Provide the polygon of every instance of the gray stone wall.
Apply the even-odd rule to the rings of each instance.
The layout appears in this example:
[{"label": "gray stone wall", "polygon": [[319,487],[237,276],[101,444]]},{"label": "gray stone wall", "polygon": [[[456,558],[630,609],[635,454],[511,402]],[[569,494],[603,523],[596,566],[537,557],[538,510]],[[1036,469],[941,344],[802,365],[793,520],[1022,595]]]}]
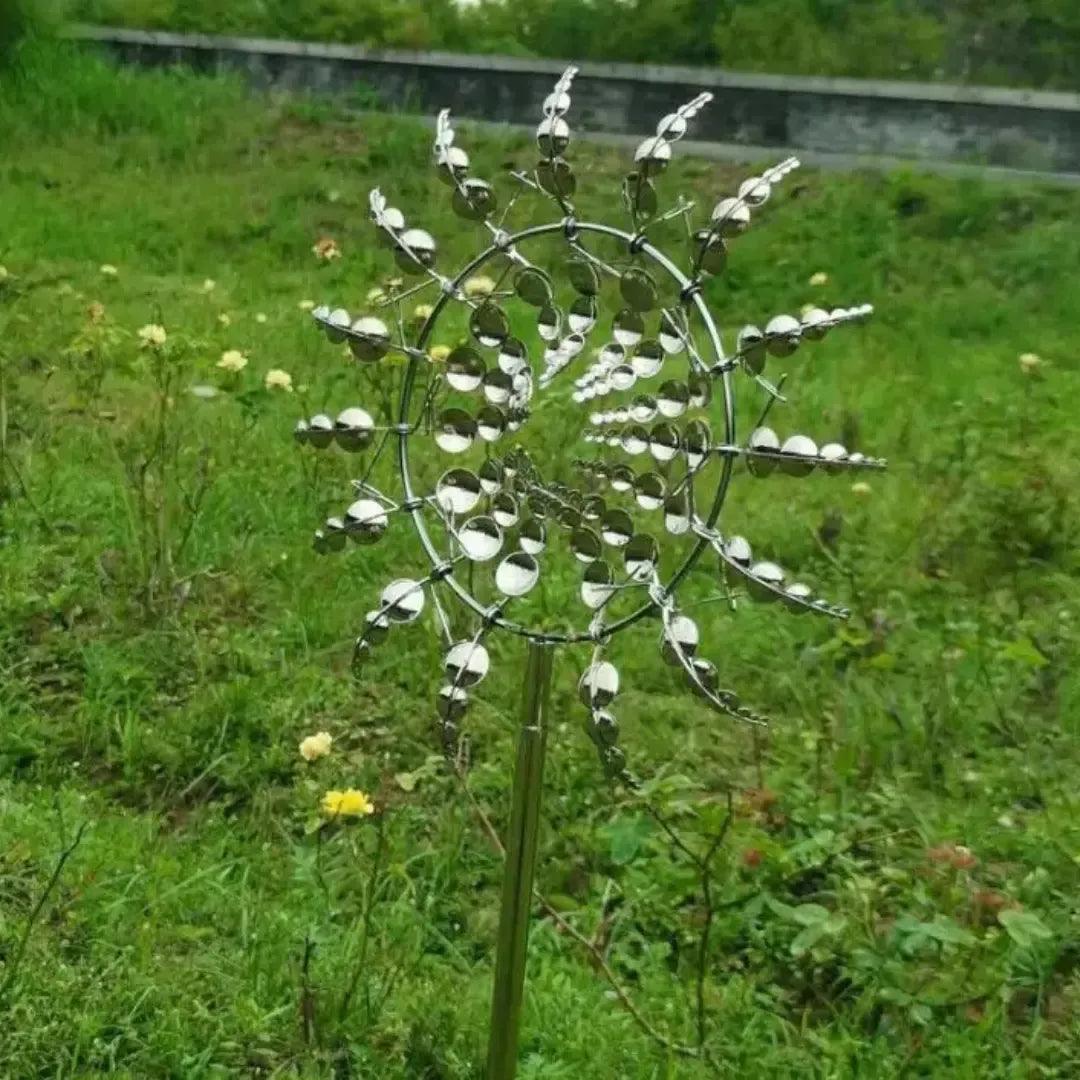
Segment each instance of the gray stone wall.
[{"label": "gray stone wall", "polygon": [[[938,85],[737,74],[720,70],[613,64],[583,64],[574,88],[574,129],[623,136],[648,134],[657,119],[705,88],[714,92],[715,102],[694,123],[695,142],[859,158],[865,156],[998,167],[1080,177],[1080,95]],[[413,53],[272,40],[222,38],[82,27],[73,35],[104,48],[122,61],[147,65],[183,64],[204,71],[240,71],[255,87],[343,94],[366,86],[369,106],[427,114],[446,106],[469,118],[517,124],[535,122],[539,105],[565,64],[553,61],[437,53]]]}]

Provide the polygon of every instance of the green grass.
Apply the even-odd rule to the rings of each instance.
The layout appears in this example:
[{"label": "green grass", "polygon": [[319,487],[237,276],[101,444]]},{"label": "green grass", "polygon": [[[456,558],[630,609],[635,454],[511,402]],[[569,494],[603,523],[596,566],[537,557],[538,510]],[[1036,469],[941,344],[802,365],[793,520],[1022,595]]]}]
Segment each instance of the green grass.
[{"label": "green grass", "polygon": [[[398,629],[355,684],[347,675],[351,641],[384,582],[424,566],[404,521],[380,545],[321,560],[309,550],[311,528],[344,505],[356,463],[328,453],[317,467],[288,436],[298,415],[372,398],[373,388],[311,329],[301,301],[333,299],[355,308],[393,269],[372,240],[365,202],[374,183],[441,237],[448,262],[474,248],[478,234],[441,212],[448,192],[429,175],[430,131],[396,118],[347,118],[312,103],[250,101],[233,84],[120,72],[45,50],[0,84],[0,345],[4,458],[0,539],[0,1068],[4,1077],[478,1077],[481,1072],[500,866],[439,759],[432,707],[440,655],[432,624]],[[615,643],[625,688],[617,704],[628,761],[697,845],[713,826],[724,789],[735,789],[737,817],[717,863],[718,910],[706,982],[712,1068],[664,1053],[636,1027],[573,944],[542,916],[533,931],[521,1077],[1074,1077],[1078,1039],[1077,615],[1076,316],[1080,197],[1074,192],[910,175],[793,176],[732,249],[729,271],[707,293],[724,329],[812,302],[874,302],[876,318],[769,368],[792,373],[777,427],[846,438],[893,463],[860,497],[845,476],[757,481],[739,472],[723,521],[854,609],[848,625],[823,624],[752,605],[700,607],[705,650],[746,701],[774,718],[764,738],[706,711],[656,657],[648,627]],[[608,791],[585,735],[574,683],[587,655],[576,649],[558,656],[539,886],[576,927],[603,935],[610,963],[647,1016],[679,1041],[694,1041],[694,951],[704,911],[699,883],[629,794]],[[167,592],[147,601],[148,534],[125,463],[137,462],[156,431],[153,366],[135,331],[158,322],[170,333],[173,539],[188,520],[178,494],[211,480]],[[504,817],[521,646],[493,638],[494,671],[469,712],[473,788],[498,821]],[[322,791],[352,785],[372,792],[384,815],[332,833],[312,831]],[[583,213],[609,214],[622,155],[575,147]],[[707,204],[737,183],[733,170],[682,159],[662,182]],[[464,132],[481,175],[533,159],[529,144]],[[578,412],[556,393],[530,446],[569,455]],[[376,890],[359,992],[343,1020],[337,1006],[362,949],[362,909]],[[35,922],[28,922],[59,855],[82,823],[89,828]],[[324,728],[337,740],[331,757],[309,765],[296,752],[301,737]],[[542,605],[573,604],[574,573],[556,571]],[[947,843],[969,847],[978,865],[954,870],[934,858]],[[248,352],[249,366],[231,383],[214,364],[231,347]],[[344,258],[322,265],[310,252],[320,235],[336,238]],[[263,389],[269,368],[289,370],[296,394]],[[716,591],[710,563],[691,584],[699,598]],[[742,423],[761,400],[741,378]],[[1044,357],[1036,376],[1020,371],[1025,351]],[[187,393],[191,383],[220,388],[210,402]]]}]

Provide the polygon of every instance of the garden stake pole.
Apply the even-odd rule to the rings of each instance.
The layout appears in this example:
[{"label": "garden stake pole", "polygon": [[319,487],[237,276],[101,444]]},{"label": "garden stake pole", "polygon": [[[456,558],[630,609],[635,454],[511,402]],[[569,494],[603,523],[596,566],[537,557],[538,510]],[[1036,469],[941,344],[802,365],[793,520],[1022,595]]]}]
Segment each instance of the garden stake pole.
[{"label": "garden stake pole", "polygon": [[553,649],[548,643],[529,641],[522,715],[512,793],[510,824],[505,846],[506,852],[491,1015],[487,1080],[514,1080],[517,1063],[518,1035],[525,974],[527,938],[536,861]]}]

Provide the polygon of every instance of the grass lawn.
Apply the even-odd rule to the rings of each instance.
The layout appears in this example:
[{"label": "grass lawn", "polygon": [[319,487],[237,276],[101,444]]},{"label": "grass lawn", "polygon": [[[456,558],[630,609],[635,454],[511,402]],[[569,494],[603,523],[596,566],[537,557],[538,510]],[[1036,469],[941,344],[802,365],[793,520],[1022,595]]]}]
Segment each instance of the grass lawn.
[{"label": "grass lawn", "polygon": [[[377,545],[322,559],[311,551],[311,530],[346,504],[358,460],[298,449],[289,432],[299,417],[357,402],[374,408],[401,368],[359,373],[311,327],[307,300],[357,309],[396,270],[371,235],[366,196],[375,183],[441,239],[449,263],[478,247],[480,230],[452,219],[429,164],[430,131],[408,120],[346,117],[313,102],[249,100],[235,85],[167,74],[130,74],[45,48],[0,83],[0,1069],[2,1077],[480,1077],[482,1069],[500,865],[440,753],[433,706],[441,654],[429,611],[350,678],[351,642],[387,580],[423,573],[423,553],[403,520]],[[768,368],[791,373],[774,424],[889,458],[887,474],[755,479],[739,467],[722,521],[853,609],[848,623],[796,618],[771,606],[711,604],[697,609],[705,653],[749,705],[772,718],[765,734],[708,711],[658,657],[648,625],[615,640],[622,747],[694,858],[719,826],[728,789],[737,812],[707,883],[645,810],[641,796],[607,784],[586,735],[575,684],[589,654],[577,647],[557,657],[539,885],[559,915],[593,943],[649,1024],[672,1043],[698,1046],[697,944],[713,912],[704,982],[705,1056],[679,1054],[645,1032],[572,937],[540,909],[533,929],[520,1075],[529,1080],[590,1077],[1072,1077],[1080,1071],[1078,728],[1077,297],[1080,293],[1080,192],[913,176],[802,174],[788,178],[706,291],[724,333],[807,304],[874,303],[876,316]],[[506,814],[521,644],[492,637],[493,670],[467,717],[475,800],[500,824]],[[622,154],[575,146],[581,212],[613,219]],[[564,389],[549,391],[532,453],[573,457],[582,414]],[[682,159],[661,182],[708,207],[746,172]],[[318,827],[322,793],[349,786],[372,793],[380,814],[345,826]],[[465,132],[481,176],[534,160],[531,144]],[[563,549],[536,605],[549,613],[576,603],[577,575]],[[298,741],[323,729],[335,738],[328,757],[306,763]],[[702,601],[718,593],[714,560],[705,559],[689,584]],[[741,430],[763,399],[740,374]],[[164,326],[164,350],[141,347],[139,327]],[[265,388],[270,369],[289,372],[294,392]],[[311,248],[331,236],[343,257],[321,262]],[[216,366],[229,349],[249,358],[234,375]],[[432,480],[446,463],[432,454],[417,469]],[[85,826],[52,888],[49,877]]]}]

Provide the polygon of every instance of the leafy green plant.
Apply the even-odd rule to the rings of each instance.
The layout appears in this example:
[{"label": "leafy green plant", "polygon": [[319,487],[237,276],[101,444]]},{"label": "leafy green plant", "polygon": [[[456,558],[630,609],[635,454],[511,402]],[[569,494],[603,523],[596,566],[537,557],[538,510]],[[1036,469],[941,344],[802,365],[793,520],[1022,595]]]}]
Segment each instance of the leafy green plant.
[{"label": "leafy green plant", "polygon": [[799,0],[674,0],[660,5],[652,0],[534,0],[526,6],[502,0],[484,0],[466,5],[447,0],[303,0],[299,3],[242,1],[224,5],[208,0],[76,0],[74,11],[81,22],[354,43],[375,47],[534,55],[587,60],[710,65],[729,69],[813,75],[984,82],[1071,89],[1075,84],[1075,59],[1080,40],[1080,16],[1070,0]]}]

